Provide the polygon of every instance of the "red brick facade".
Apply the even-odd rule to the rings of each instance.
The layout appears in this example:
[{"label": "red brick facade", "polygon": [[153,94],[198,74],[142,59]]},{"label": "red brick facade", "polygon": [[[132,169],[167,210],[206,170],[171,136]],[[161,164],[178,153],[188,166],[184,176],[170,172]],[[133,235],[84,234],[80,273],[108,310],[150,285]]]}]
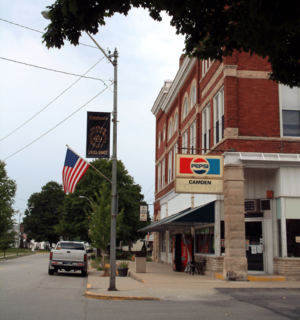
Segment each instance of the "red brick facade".
[{"label": "red brick facade", "polygon": [[[209,153],[220,154],[231,149],[241,152],[286,153],[300,153],[300,138],[281,137],[279,87],[277,83],[268,80],[268,74],[271,70],[267,61],[257,56],[244,53],[236,53],[231,57],[226,57],[222,63],[217,61],[212,63],[203,77],[203,62],[195,60],[188,70],[188,61],[193,61],[180,57],[180,68],[174,82],[169,86],[167,96],[173,95],[166,104],[161,97],[152,110],[156,117],[156,175],[155,179],[156,201],[154,207],[155,218],[160,208],[158,200],[174,188],[174,177],[168,185],[168,152],[172,149],[176,141],[178,145],[178,152],[182,153],[182,135],[188,130],[188,147],[190,142],[190,126],[195,120],[196,126],[196,143],[197,153],[203,153],[200,149],[204,148],[202,141],[203,132],[202,119],[204,108],[210,104],[210,138]],[[214,98],[222,87],[224,91],[224,115],[223,119],[224,137],[217,143],[213,142],[216,136],[214,119],[215,115],[214,104]],[[164,187],[158,186],[158,166],[165,158]],[[193,85],[196,85],[196,104],[191,106],[191,93]],[[187,96],[189,110],[187,116],[182,120],[184,102]],[[174,132],[174,120],[176,111],[178,115],[178,128]],[[169,126],[171,118],[173,122],[173,135],[169,138]],[[174,164],[174,156],[172,156],[172,171]],[[188,72],[183,71],[184,67]],[[182,69],[183,73],[179,76]]]}]

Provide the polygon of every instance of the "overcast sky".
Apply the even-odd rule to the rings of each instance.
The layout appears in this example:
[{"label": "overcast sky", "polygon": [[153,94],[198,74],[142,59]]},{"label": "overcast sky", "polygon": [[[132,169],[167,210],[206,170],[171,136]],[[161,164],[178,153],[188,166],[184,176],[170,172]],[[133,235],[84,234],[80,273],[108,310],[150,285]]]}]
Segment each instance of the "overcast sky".
[{"label": "overcast sky", "polygon": [[[0,59],[0,104],[0,141],[50,103],[47,108],[21,128],[0,142],[0,159],[5,160],[8,176],[17,182],[15,209],[19,209],[21,213],[25,211],[28,199],[32,193],[41,191],[41,187],[51,180],[62,183],[61,177],[66,151],[66,143],[84,158],[86,145],[86,111],[96,111],[111,112],[113,107],[113,92],[107,89],[95,99],[53,130],[17,154],[12,155],[50,130],[85,104],[106,87],[100,80],[81,79],[55,101],[51,102],[76,81],[78,77],[48,71]],[[154,198],[155,140],[155,118],[150,111],[165,79],[173,79],[177,72],[185,38],[175,35],[175,29],[170,26],[168,17],[164,16],[163,22],[154,22],[143,9],[133,9],[127,17],[119,15],[107,20],[106,26],[102,27],[95,38],[103,48],[118,49],[119,55],[118,80],[118,152],[118,158],[124,162],[125,166],[136,182],[142,186],[142,191],[148,203],[153,203]],[[42,43],[41,34],[0,20],[0,57],[56,70],[82,75],[86,72],[104,56],[100,50],[81,45],[76,47],[66,44],[60,49],[47,49]],[[26,27],[42,31],[49,22],[40,15],[47,5],[52,5],[52,0],[33,0],[25,1],[2,1],[0,5],[0,18]],[[104,59],[86,75],[91,77],[104,79],[107,83],[113,76],[113,67]],[[85,35],[79,41],[84,44],[94,45],[89,37]],[[154,206],[150,206],[152,214]]]}]

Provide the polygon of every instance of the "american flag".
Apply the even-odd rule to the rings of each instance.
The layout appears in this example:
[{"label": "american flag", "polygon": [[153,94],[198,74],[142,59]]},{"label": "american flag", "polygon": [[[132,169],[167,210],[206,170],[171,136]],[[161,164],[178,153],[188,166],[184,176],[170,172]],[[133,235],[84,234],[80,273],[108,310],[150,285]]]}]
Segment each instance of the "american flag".
[{"label": "american flag", "polygon": [[80,157],[76,155],[73,151],[68,148],[67,150],[66,157],[63,170],[62,175],[64,190],[65,193],[73,193],[75,189],[76,185],[81,178],[82,178],[89,166],[89,164],[84,160]]}]

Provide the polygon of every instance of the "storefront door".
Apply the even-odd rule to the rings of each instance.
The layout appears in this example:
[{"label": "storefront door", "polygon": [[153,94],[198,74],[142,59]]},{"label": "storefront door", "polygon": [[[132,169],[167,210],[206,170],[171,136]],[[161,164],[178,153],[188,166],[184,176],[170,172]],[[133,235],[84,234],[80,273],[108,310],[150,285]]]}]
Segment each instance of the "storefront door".
[{"label": "storefront door", "polygon": [[263,230],[263,221],[245,221],[246,244],[246,256],[248,260],[248,271],[257,271],[261,272],[264,271],[264,266],[263,253],[264,249]]}]

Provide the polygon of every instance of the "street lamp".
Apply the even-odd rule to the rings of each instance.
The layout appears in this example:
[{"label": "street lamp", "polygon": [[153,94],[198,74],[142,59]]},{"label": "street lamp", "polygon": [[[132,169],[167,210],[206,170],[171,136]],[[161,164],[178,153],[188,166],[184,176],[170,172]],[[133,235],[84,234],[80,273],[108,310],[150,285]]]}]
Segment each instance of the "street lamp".
[{"label": "street lamp", "polygon": [[79,196],[79,198],[85,198],[89,201],[91,205],[93,205],[91,201],[88,197],[83,196]]},{"label": "street lamp", "polygon": [[[110,252],[110,284],[108,290],[111,291],[116,291],[115,281],[116,273],[116,228],[117,206],[117,74],[118,56],[118,52],[116,48],[114,52],[115,53],[107,55],[105,52],[92,36],[87,32],[87,34],[101,51],[109,61],[114,67],[114,87],[113,110],[113,120],[112,118],[113,126],[113,150],[111,158],[112,158],[112,179],[111,183],[112,187],[111,192],[111,229]],[[45,19],[49,19],[49,10],[45,10],[41,12]],[[115,60],[111,60],[112,57]]]}]

